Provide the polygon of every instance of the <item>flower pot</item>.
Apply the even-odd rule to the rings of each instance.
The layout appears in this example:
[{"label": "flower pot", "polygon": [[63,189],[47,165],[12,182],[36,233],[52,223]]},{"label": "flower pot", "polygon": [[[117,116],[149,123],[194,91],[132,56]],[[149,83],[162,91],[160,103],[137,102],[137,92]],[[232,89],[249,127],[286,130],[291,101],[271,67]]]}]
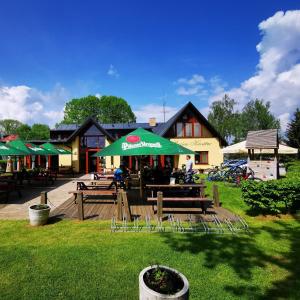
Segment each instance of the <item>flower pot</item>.
[{"label": "flower pot", "polygon": [[39,226],[43,225],[47,223],[50,211],[50,207],[47,205],[33,205],[29,207],[29,216],[30,224],[33,226]]},{"label": "flower pot", "polygon": [[176,270],[168,267],[166,266],[159,266],[161,268],[169,272],[171,272],[175,274],[182,280],[183,286],[180,291],[179,291],[174,294],[164,294],[157,292],[153,290],[146,284],[145,279],[145,274],[152,269],[154,269],[158,266],[149,266],[141,271],[139,275],[139,299],[142,300],[165,300],[169,299],[178,300],[185,300],[189,299],[189,284],[187,278]]}]

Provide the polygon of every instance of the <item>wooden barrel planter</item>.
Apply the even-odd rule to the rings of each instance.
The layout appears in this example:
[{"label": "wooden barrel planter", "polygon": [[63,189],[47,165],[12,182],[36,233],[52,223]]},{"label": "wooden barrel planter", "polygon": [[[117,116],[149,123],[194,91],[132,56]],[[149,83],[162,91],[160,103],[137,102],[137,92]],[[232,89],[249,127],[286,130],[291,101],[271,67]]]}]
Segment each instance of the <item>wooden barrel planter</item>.
[{"label": "wooden barrel planter", "polygon": [[165,266],[156,265],[154,266],[150,266],[142,270],[139,275],[139,300],[165,300],[169,299],[178,300],[185,300],[189,299],[189,284],[187,278],[182,274],[176,270]]}]

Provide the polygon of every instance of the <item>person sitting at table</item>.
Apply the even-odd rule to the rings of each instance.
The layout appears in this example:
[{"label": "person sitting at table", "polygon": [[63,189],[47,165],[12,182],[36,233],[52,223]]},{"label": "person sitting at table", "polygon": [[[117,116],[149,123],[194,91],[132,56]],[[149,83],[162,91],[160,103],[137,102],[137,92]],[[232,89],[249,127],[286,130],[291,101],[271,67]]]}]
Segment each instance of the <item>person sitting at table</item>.
[{"label": "person sitting at table", "polygon": [[[119,168],[117,168],[114,172],[114,181],[119,182],[119,183],[122,188],[126,188],[126,179],[128,181],[130,174],[129,169],[123,164],[121,164]],[[127,187],[128,189],[129,187],[129,186]]]}]

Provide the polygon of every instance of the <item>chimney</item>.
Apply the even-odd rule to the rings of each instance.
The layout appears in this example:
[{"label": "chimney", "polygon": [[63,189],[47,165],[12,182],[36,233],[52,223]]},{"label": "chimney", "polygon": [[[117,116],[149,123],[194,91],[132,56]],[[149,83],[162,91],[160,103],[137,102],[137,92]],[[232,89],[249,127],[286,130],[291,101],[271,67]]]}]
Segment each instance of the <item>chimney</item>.
[{"label": "chimney", "polygon": [[149,124],[151,127],[155,127],[156,125],[156,118],[152,117],[153,118],[149,118]]}]

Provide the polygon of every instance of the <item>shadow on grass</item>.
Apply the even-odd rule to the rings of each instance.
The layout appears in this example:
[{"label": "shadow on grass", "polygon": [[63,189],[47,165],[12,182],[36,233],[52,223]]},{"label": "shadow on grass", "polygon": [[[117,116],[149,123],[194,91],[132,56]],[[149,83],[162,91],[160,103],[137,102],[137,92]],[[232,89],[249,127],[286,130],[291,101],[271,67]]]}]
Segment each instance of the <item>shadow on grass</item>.
[{"label": "shadow on grass", "polygon": [[[274,221],[273,225],[267,225],[257,229],[252,229],[250,234],[230,235],[198,235],[186,234],[182,235],[166,234],[162,235],[167,243],[174,251],[181,252],[187,251],[193,254],[204,254],[204,267],[213,269],[222,264],[228,264],[242,280],[229,286],[223,288],[237,297],[256,299],[299,299],[300,273],[300,232],[299,227],[294,226],[290,223],[282,221]],[[273,281],[270,288],[266,290],[257,281],[253,280],[253,284],[250,283],[253,278],[253,272],[259,268],[272,268],[272,266],[286,270],[289,275],[277,281]],[[258,240],[258,236],[265,233],[269,234],[274,241],[285,239],[290,242],[290,250],[287,254],[270,256],[265,250],[261,248]]]}]

